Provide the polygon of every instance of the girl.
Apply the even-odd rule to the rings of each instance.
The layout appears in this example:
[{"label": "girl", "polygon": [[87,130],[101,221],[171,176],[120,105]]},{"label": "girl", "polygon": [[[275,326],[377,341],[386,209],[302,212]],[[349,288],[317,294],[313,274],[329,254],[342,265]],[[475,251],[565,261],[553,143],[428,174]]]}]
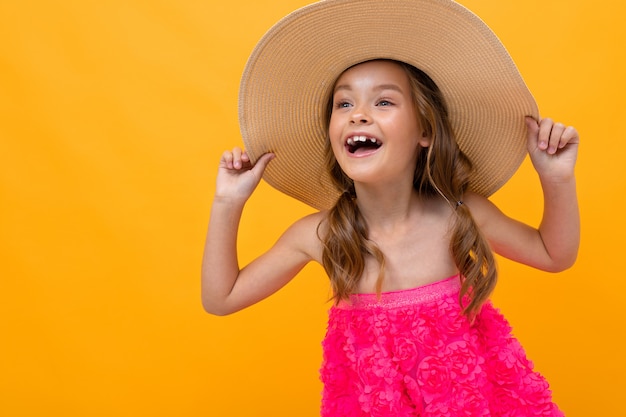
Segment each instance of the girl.
[{"label": "girl", "polygon": [[[526,125],[526,147],[542,184],[546,208],[538,230],[505,216],[485,197],[500,185],[486,185],[509,164],[493,157],[501,143],[487,142],[489,136],[507,141],[495,127],[502,116],[500,103],[495,104],[487,125],[472,117],[462,121],[486,131],[483,138],[463,142],[462,136],[473,136],[456,126],[463,117],[455,94],[447,95],[431,75],[416,66],[417,60],[410,53],[401,59],[389,59],[385,52],[390,45],[404,44],[406,39],[392,39],[374,60],[357,57],[330,81],[324,122],[323,161],[319,159],[310,142],[299,137],[280,140],[297,142],[298,158],[278,147],[255,158],[239,148],[224,152],[220,161],[203,262],[203,305],[210,314],[230,314],[266,298],[287,283],[311,260],[322,264],[329,275],[334,296],[324,346],[322,416],[506,416],[562,415],[552,400],[546,381],[534,370],[504,319],[487,300],[496,283],[496,271],[492,252],[546,271],[559,271],[571,267],[576,257],[580,234],[574,174],[578,140],[576,129],[545,119],[537,120],[519,113],[514,125]],[[310,159],[327,173],[337,191],[331,208],[324,207],[325,191],[323,186],[303,197],[278,180],[273,184],[321,210],[294,223],[269,250],[243,268],[239,267],[236,250],[237,230],[243,207],[262,177],[284,157],[292,160],[292,169],[307,172],[303,159]],[[340,5],[349,17],[351,1],[327,1],[298,13],[298,29],[307,32],[301,25],[304,18],[319,32],[319,13],[336,6],[327,14],[345,24],[355,16],[341,20]],[[431,31],[459,30],[456,16],[444,24],[432,24]],[[460,5],[438,0],[415,12],[414,18],[439,3],[448,9]],[[388,5],[374,7],[368,13],[382,21]],[[484,31],[483,24],[464,14],[460,20],[470,19],[477,31]],[[482,147],[491,159],[483,157],[471,145]],[[489,176],[475,177],[487,164]],[[247,124],[254,124],[242,116],[245,141]],[[451,68],[458,57],[445,58]],[[393,7],[416,2],[391,2]],[[290,108],[291,114],[307,109]],[[285,179],[296,175],[288,170]],[[270,39],[280,38],[270,31]],[[259,64],[252,59],[248,67]],[[259,44],[267,48],[267,39]]]}]

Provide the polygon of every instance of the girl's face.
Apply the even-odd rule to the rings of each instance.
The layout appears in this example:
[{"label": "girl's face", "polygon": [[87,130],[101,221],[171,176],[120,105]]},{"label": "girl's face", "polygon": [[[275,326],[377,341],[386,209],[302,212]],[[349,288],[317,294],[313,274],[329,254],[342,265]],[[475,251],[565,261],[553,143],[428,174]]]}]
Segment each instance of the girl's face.
[{"label": "girl's face", "polygon": [[424,136],[416,116],[409,79],[404,69],[395,63],[387,61],[369,61],[346,70],[337,80],[333,94],[332,110],[329,127],[330,142],[334,155],[343,171],[357,183],[395,183],[404,179],[412,182],[419,148],[429,146],[429,139]]}]

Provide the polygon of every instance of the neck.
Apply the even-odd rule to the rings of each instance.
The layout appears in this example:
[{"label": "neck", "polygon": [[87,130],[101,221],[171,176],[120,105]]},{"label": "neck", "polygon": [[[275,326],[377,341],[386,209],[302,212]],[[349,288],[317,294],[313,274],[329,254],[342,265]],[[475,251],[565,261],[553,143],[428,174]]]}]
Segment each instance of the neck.
[{"label": "neck", "polygon": [[402,186],[398,184],[391,186],[382,186],[374,187],[367,185],[363,185],[355,184],[355,188],[357,197],[356,202],[363,217],[371,230],[377,229],[384,230],[392,230],[405,223],[414,213],[421,211],[423,204],[420,197],[411,184]]}]

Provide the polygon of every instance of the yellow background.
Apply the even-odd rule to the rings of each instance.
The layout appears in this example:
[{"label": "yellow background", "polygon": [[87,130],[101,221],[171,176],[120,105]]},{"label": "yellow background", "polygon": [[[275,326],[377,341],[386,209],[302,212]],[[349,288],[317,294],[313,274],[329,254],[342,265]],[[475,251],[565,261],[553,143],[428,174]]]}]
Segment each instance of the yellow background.
[{"label": "yellow background", "polygon": [[[0,13],[0,416],[316,416],[321,388],[318,375],[329,287],[320,267],[311,265],[280,293],[236,315],[220,319],[202,312],[199,291],[200,260],[218,160],[222,150],[240,144],[237,119],[237,94],[240,75],[253,45],[276,20],[308,1],[122,0],[92,1],[1,0]],[[501,280],[494,296],[539,370],[550,380],[556,401],[569,416],[622,416],[626,369],[624,342],[626,195],[625,7],[621,1],[545,0],[462,0],[494,29],[512,54],[544,114],[577,126],[583,137],[577,169],[582,220],[582,246],[576,267],[555,276],[501,260]],[[241,259],[248,260],[270,245],[290,222],[310,211],[262,183],[246,210],[240,235]],[[537,178],[527,160],[513,180],[493,197],[506,213],[535,225],[540,220],[541,200]]]}]

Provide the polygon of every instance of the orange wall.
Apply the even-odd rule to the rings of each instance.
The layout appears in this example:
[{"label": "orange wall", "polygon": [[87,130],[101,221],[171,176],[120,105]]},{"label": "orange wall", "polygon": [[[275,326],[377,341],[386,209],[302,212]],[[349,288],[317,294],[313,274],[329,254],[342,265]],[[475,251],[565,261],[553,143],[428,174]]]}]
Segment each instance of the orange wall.
[{"label": "orange wall", "polygon": [[[293,283],[270,299],[232,317],[218,318],[203,314],[199,299],[199,265],[220,151],[240,143],[237,121],[237,91],[240,74],[253,45],[273,22],[307,1],[111,0],[101,2],[25,0],[0,2],[0,318],[0,415],[7,416],[316,416],[321,386],[317,379],[329,287],[320,267],[310,265]],[[555,277],[501,260],[501,281],[494,297],[513,325],[538,369],[550,379],[556,400],[569,416],[621,415],[626,363],[624,356],[624,250],[626,191],[624,127],[626,123],[625,5],[617,0],[598,2],[555,0],[463,0],[497,32],[510,51],[545,114],[576,125],[583,136],[578,171],[583,227],[582,248],[577,266]],[[242,260],[249,259],[272,243],[289,223],[310,210],[262,184],[245,214],[240,243]],[[493,198],[505,211],[527,222],[538,222],[541,206],[537,179],[526,162],[516,177]]]}]

